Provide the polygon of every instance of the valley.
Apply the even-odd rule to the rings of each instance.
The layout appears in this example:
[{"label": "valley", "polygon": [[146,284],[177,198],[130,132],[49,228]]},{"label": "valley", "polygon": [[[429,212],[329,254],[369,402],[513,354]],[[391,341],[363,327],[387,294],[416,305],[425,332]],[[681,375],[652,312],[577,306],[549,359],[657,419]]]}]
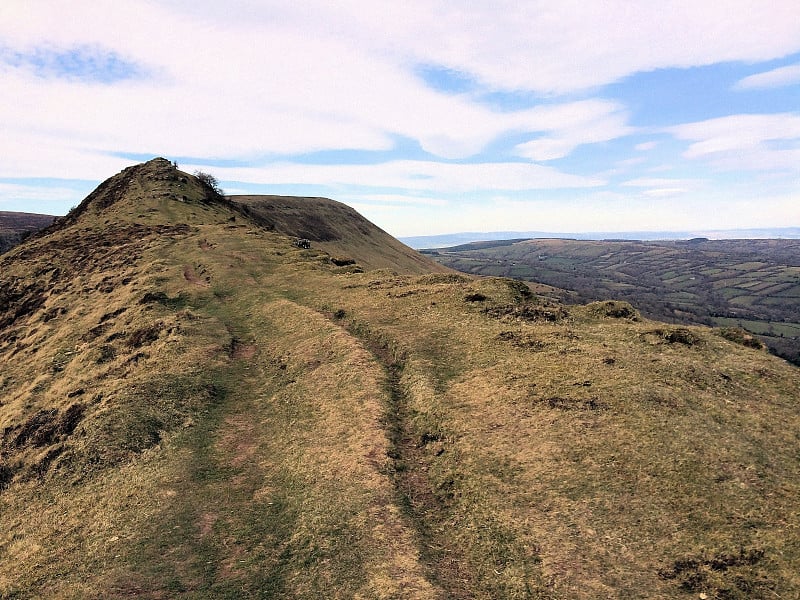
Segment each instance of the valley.
[{"label": "valley", "polygon": [[758,336],[778,355],[800,365],[800,240],[708,240],[700,238],[688,241],[597,241],[546,239],[482,242],[423,252],[445,265],[467,273],[518,278],[559,288],[553,295],[567,302],[586,302],[612,298],[628,301],[650,318],[676,323],[742,328]]},{"label": "valley", "polygon": [[10,249],[22,241],[27,236],[51,224],[57,218],[53,216],[27,213],[0,211],[0,254]]}]

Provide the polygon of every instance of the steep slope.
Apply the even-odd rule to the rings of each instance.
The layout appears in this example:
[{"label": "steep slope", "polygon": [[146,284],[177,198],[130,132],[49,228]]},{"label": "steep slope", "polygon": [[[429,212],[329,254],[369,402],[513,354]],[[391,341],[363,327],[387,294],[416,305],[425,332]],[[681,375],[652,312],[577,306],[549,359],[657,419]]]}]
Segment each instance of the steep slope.
[{"label": "steep slope", "polygon": [[353,260],[368,269],[388,268],[404,273],[420,274],[431,272],[449,272],[449,270],[406,246],[364,218],[353,209],[341,203],[325,198],[279,196],[231,196],[230,200],[244,209],[248,215],[261,225],[289,236],[309,240],[315,248],[319,248],[341,261]]},{"label": "steep slope", "polygon": [[800,419],[798,370],[766,353],[732,343],[709,329],[676,327],[643,320],[624,302],[565,307],[537,298],[520,282],[443,273],[405,274],[386,269],[360,273],[335,265],[314,243],[310,250],[294,247],[292,238],[266,226],[160,159],[124,171],[106,182],[58,226],[0,257],[0,597],[533,598],[657,597],[784,598],[800,594]]}]

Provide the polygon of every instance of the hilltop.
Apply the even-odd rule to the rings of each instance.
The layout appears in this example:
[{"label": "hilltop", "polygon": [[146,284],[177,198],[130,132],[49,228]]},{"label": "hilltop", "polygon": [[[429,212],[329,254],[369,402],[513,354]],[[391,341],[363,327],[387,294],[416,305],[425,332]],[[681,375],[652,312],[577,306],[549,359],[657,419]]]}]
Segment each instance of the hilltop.
[{"label": "hilltop", "polygon": [[415,252],[364,218],[353,209],[341,203],[325,198],[271,196],[229,196],[231,201],[257,223],[267,228],[296,238],[307,239],[316,247],[331,255],[335,261],[343,264],[351,261],[368,269],[389,268],[409,273],[445,272],[449,270]]},{"label": "hilltop", "polygon": [[[800,593],[800,405],[800,371],[763,351],[726,339],[715,329],[650,322],[624,301],[561,305],[517,280],[454,274],[401,245],[342,205],[323,199],[223,196],[165,160],[156,158],[107,179],[65,218],[0,258],[0,597],[29,598],[595,598],[599,597],[750,598],[797,597]],[[301,235],[312,242],[309,249],[295,244]]]}]

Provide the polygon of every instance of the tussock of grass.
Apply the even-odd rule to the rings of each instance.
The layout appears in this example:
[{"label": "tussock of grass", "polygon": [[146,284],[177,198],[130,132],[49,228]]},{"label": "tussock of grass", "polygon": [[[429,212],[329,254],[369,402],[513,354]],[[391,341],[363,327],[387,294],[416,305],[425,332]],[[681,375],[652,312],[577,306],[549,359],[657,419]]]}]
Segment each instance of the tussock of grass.
[{"label": "tussock of grass", "polygon": [[605,317],[623,319],[639,320],[640,316],[630,303],[622,301],[605,301],[592,303],[587,306],[588,312],[595,317]]},{"label": "tussock of grass", "polygon": [[730,327],[717,329],[716,333],[721,337],[746,347],[762,350],[766,347],[759,339],[740,328]]}]

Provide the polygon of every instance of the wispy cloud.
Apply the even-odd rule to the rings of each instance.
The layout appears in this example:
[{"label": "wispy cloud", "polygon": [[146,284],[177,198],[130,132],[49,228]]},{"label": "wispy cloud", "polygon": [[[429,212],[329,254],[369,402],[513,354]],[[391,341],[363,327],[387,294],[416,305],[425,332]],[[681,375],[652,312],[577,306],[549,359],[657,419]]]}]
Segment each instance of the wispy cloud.
[{"label": "wispy cloud", "polygon": [[649,188],[635,192],[646,198],[672,198],[686,194],[692,191],[696,191],[703,188],[706,184],[704,181],[698,180],[671,178],[652,178],[644,177],[625,181],[620,184],[621,187],[636,188]]},{"label": "wispy cloud", "polygon": [[666,198],[678,196],[683,194],[689,191],[684,188],[656,188],[643,191],[642,194],[649,197],[658,198]]},{"label": "wispy cloud", "polygon": [[669,129],[678,139],[692,141],[683,155],[688,158],[708,160],[718,167],[728,169],[761,170],[783,170],[800,171],[800,114],[782,113],[778,114],[750,114],[734,115],[676,126]]},{"label": "wispy cloud", "polygon": [[526,157],[534,161],[547,161],[565,157],[578,147],[583,145],[609,141],[632,134],[637,130],[627,125],[627,115],[619,107],[612,104],[593,101],[594,111],[579,111],[579,114],[571,114],[573,106],[569,105],[554,108],[551,112],[548,126],[542,128],[546,130],[545,136],[517,145],[515,150],[518,155]]},{"label": "wispy cloud", "polygon": [[668,178],[637,178],[620,183],[622,186],[633,187],[677,187],[696,186],[701,181],[695,180]]},{"label": "wispy cloud", "polygon": [[734,89],[741,90],[748,90],[783,87],[793,85],[800,85],[800,64],[795,64],[748,76],[740,80],[734,85]]},{"label": "wispy cloud", "polygon": [[147,69],[124,58],[112,50],[94,46],[83,45],[64,49],[41,47],[23,51],[0,46],[0,68],[23,70],[42,78],[57,78],[92,83],[112,84],[120,81],[147,77]]},{"label": "wispy cloud", "polygon": [[632,73],[672,67],[686,67],[728,61],[760,61],[797,51],[800,34],[796,3],[790,0],[771,1],[768,10],[757,0],[734,0],[724,3],[671,0],[661,3],[655,16],[652,4],[613,0],[602,2],[521,2],[505,0],[499,2],[413,1],[400,4],[389,2],[349,2],[334,9],[320,0],[302,3],[307,14],[317,16],[318,28],[357,36],[369,44],[416,58],[419,63],[433,64],[464,73],[487,87],[508,90],[530,89],[542,94],[560,94],[589,89],[619,80]]},{"label": "wispy cloud", "polygon": [[[272,185],[331,185],[335,186],[354,185],[377,188],[393,188],[418,191],[430,191],[444,194],[496,190],[531,190],[596,187],[606,183],[601,179],[568,174],[553,168],[529,163],[495,163],[461,164],[404,160],[371,165],[312,165],[288,163],[278,163],[255,167],[221,167],[214,170],[221,179],[239,182],[268,182]],[[195,169],[195,165],[188,165],[184,168]]]},{"label": "wispy cloud", "polygon": [[393,207],[413,205],[432,206],[446,206],[450,203],[442,198],[403,194],[348,194],[348,198],[354,202],[362,204],[377,205],[385,205]]},{"label": "wispy cloud", "polygon": [[44,189],[39,185],[24,184],[0,182],[0,207],[3,202],[14,201],[40,200],[47,201],[69,201],[81,198],[80,193],[71,187],[64,187],[50,186]]},{"label": "wispy cloud", "polygon": [[[795,72],[789,66],[746,77],[760,61],[790,60],[800,49],[800,23],[795,0],[774,0],[766,10],[761,0],[731,0],[726,3],[668,0],[658,5],[617,0],[586,2],[411,0],[404,2],[233,0],[223,3],[206,0],[116,0],[112,10],[90,1],[39,2],[5,0],[0,9],[0,154],[0,178],[51,177],[99,181],[131,163],[123,157],[163,155],[213,172],[231,189],[281,189],[300,194],[298,186],[313,186],[314,192],[354,200],[392,219],[431,223],[421,215],[444,214],[457,199],[471,204],[462,222],[491,218],[497,195],[525,196],[586,224],[619,210],[644,218],[646,210],[631,210],[627,203],[677,207],[697,189],[691,184],[615,185],[622,176],[634,181],[656,168],[671,174],[721,170],[798,173],[800,147],[796,108],[786,100]],[[640,73],[660,82],[668,95],[672,79],[723,63],[749,94],[731,91],[731,76],[724,80],[725,94],[697,110],[677,94],[659,107],[674,106],[674,112],[660,118],[657,132],[647,126],[648,96],[631,89]],[[693,213],[698,220],[722,212],[731,194],[718,196],[707,213]],[[784,176],[782,188],[771,190],[773,199],[797,192],[797,181]],[[521,209],[519,215],[501,215],[510,222],[541,218],[542,211]],[[758,104],[767,88],[774,104]],[[734,98],[759,113],[746,115]],[[759,212],[783,215],[779,206]]]}]

